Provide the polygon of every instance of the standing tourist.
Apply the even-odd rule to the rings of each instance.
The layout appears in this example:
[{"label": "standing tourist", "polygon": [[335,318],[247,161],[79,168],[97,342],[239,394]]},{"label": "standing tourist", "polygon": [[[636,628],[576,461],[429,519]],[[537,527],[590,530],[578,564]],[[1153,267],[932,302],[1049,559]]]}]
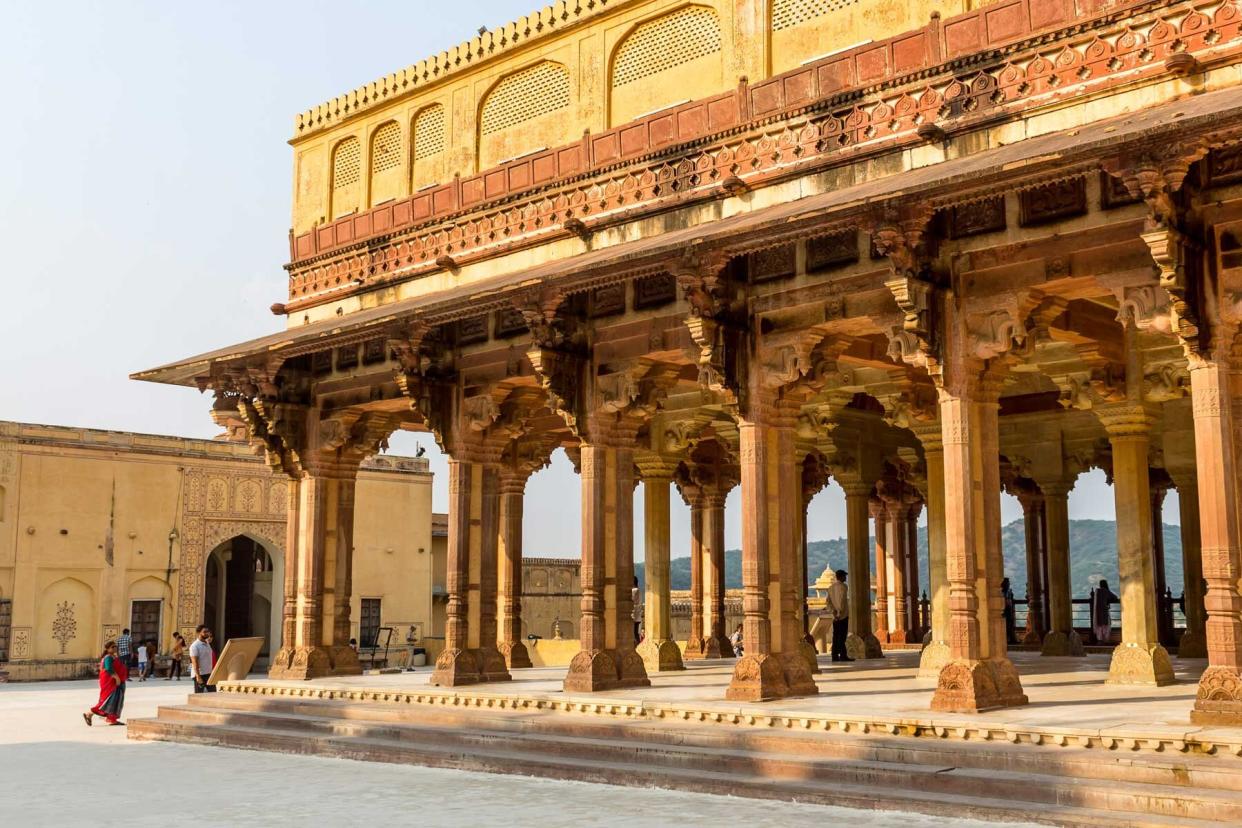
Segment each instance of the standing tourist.
[{"label": "standing tourist", "polygon": [[140,642],[137,649],[138,667],[138,681],[145,682],[147,675],[149,648],[147,642]]},{"label": "standing tourist", "polygon": [[634,625],[634,640],[636,644],[641,641],[642,623],[644,619],[644,605],[640,594],[637,575],[635,576],[633,582],[632,592],[631,596],[632,600],[632,618]]},{"label": "standing tourist", "polygon": [[1003,611],[1008,645],[1017,644],[1016,629],[1016,604],[1009,578],[1004,578],[1001,583],[1003,602]]},{"label": "standing tourist", "polygon": [[835,581],[828,587],[826,599],[827,610],[832,616],[832,632],[831,661],[850,662],[854,660],[847,655],[846,644],[849,618],[848,591],[846,584],[847,572],[840,569],[835,571]]},{"label": "standing tourist", "polygon": [[129,628],[125,628],[120,636],[116,639],[116,643],[118,650],[118,655],[124,662],[127,668],[131,666],[132,648],[132,640]]},{"label": "standing tourist", "polygon": [[109,641],[104,646],[99,666],[100,695],[96,706],[83,714],[87,726],[93,725],[93,715],[105,718],[109,725],[122,725],[120,718],[124,702],[125,688],[128,672],[125,662],[120,656],[117,642]]},{"label": "standing tourist", "polygon": [[1101,579],[1096,590],[1092,594],[1091,612],[1093,632],[1097,644],[1106,645],[1111,641],[1112,620],[1111,615],[1111,604],[1119,600],[1109,587],[1107,580]]},{"label": "standing tourist", "polygon": [[214,662],[214,655],[209,642],[211,635],[209,628],[201,624],[196,631],[197,635],[189,650],[191,672],[195,687],[194,692],[199,693],[213,692],[214,688],[207,685]]},{"label": "standing tourist", "polygon": [[181,680],[182,662],[185,650],[185,643],[180,633],[174,632],[172,646],[170,650],[170,656],[171,660],[170,664],[169,673],[165,680],[171,680],[175,676],[177,681]]},{"label": "standing tourist", "polygon": [[734,632],[730,637],[730,641],[737,657],[741,658],[743,654],[743,624],[738,624]]}]

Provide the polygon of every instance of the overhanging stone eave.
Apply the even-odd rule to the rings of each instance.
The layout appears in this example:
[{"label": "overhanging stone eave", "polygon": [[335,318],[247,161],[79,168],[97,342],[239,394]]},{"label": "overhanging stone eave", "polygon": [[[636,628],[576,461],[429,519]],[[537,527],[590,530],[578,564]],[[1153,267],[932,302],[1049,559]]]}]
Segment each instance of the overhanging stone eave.
[{"label": "overhanging stone eave", "polygon": [[[1058,174],[1082,174],[1083,169],[1122,149],[1125,144],[1160,140],[1165,133],[1189,136],[1242,129],[1242,86],[1184,99],[1093,124],[1052,133],[803,198],[538,265],[427,296],[419,296],[351,313],[342,318],[314,322],[130,375],[131,379],[192,387],[215,364],[300,353],[313,349],[313,345],[422,317],[432,324],[461,316],[467,305],[471,311],[485,312],[513,289],[577,276],[586,270],[618,269],[622,273],[666,261],[690,244],[716,245],[740,253],[749,245],[760,246],[759,233],[794,232],[837,215],[843,222],[849,213],[901,197],[920,197],[942,206],[975,197],[981,188],[1004,186],[1009,180]],[[721,243],[722,239],[748,237],[747,242],[731,245]]]}]

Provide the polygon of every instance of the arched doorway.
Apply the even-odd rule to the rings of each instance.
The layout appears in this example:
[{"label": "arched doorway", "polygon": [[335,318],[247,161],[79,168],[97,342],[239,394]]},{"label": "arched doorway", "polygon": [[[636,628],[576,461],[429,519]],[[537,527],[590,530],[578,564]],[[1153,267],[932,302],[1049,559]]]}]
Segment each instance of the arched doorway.
[{"label": "arched doorway", "polygon": [[215,646],[218,654],[231,637],[264,637],[264,644],[259,656],[264,659],[279,645],[280,625],[277,615],[283,603],[283,586],[282,561],[263,544],[247,535],[238,535],[218,545],[208,556],[204,581],[204,620],[215,631]]}]

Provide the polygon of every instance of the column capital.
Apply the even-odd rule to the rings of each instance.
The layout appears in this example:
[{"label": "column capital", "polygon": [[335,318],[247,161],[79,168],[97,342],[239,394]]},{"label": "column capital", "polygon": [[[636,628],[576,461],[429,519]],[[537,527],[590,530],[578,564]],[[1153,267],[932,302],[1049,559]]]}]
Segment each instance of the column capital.
[{"label": "column capital", "polygon": [[1147,439],[1156,419],[1142,403],[1127,402],[1104,405],[1096,409],[1097,416],[1108,435],[1110,440],[1139,439]]},{"label": "column capital", "polygon": [[677,471],[679,464],[678,459],[646,451],[640,451],[635,454],[635,464],[643,481],[651,480],[655,481],[660,480],[671,482]]}]

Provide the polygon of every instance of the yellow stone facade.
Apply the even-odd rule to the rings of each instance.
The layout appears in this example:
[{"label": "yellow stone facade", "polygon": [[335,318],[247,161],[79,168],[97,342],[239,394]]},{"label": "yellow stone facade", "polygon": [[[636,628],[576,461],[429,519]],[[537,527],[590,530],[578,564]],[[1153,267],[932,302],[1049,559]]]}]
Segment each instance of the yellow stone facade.
[{"label": "yellow stone facade", "polygon": [[[220,629],[226,611],[218,599],[228,576],[216,566],[225,566],[235,541],[260,547],[250,609],[252,632],[269,638],[269,647],[279,647],[288,499],[287,479],[271,471],[247,444],[0,421],[0,656],[11,679],[66,678],[92,672],[102,643],[119,635],[122,629],[150,622],[165,653],[175,629],[188,636],[199,622]],[[431,475],[424,459],[379,456],[368,461],[358,475],[351,628],[357,639],[365,602],[379,601],[381,625],[394,627],[394,644],[401,645],[411,624],[424,636],[432,633]],[[154,610],[151,619],[138,619],[145,607]]]}]

